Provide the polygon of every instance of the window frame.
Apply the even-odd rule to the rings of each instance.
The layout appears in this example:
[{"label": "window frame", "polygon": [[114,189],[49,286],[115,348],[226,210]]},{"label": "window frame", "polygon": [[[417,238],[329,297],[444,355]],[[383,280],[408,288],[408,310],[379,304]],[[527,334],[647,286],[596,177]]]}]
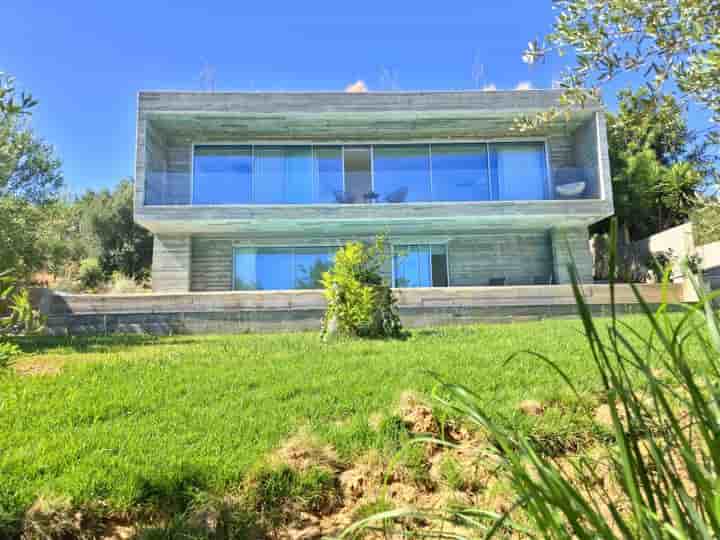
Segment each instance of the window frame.
[{"label": "window frame", "polygon": [[[351,141],[345,140],[337,140],[316,142],[305,139],[297,139],[284,141],[276,140],[255,139],[246,141],[211,141],[193,140],[190,144],[190,203],[186,205],[150,205],[154,207],[191,206],[201,208],[234,207],[240,208],[265,207],[288,208],[303,206],[331,207],[346,206],[339,203],[286,203],[264,204],[253,203],[245,204],[194,204],[195,170],[195,146],[250,146],[252,163],[254,167],[255,146],[311,146],[313,159],[315,155],[314,147],[341,147],[341,163],[343,179],[343,190],[347,190],[345,170],[345,146],[370,146],[371,180],[371,188],[375,192],[374,155],[375,146],[397,145],[401,146],[416,145],[429,145],[430,183],[431,195],[433,186],[432,163],[432,145],[465,144],[485,144],[488,163],[488,174],[491,175],[490,145],[496,143],[542,143],[545,156],[545,187],[548,198],[535,200],[517,200],[524,203],[539,203],[556,202],[556,199],[550,198],[552,194],[552,174],[549,139],[548,135],[535,137],[481,138],[461,138],[449,140],[437,139],[405,140],[384,140],[380,139]],[[372,203],[354,203],[348,206],[358,207],[383,206],[397,206],[414,205],[418,206],[435,205],[465,205],[502,203],[515,202],[511,200],[501,200],[492,198],[495,194],[492,187],[492,182],[490,178],[490,200],[482,201],[424,201],[401,203],[376,202]],[[251,174],[251,196],[254,196],[254,174]]]},{"label": "window frame", "polygon": [[[403,246],[427,246],[431,248],[434,246],[442,246],[445,248],[446,270],[448,281],[448,285],[445,287],[435,287],[431,284],[430,287],[409,287],[412,288],[450,288],[451,286],[450,259],[449,240],[440,240],[438,241],[420,241],[416,242],[410,241],[402,243],[397,243],[391,244],[391,288],[397,288],[396,283],[395,260],[395,250]],[[432,259],[431,261],[431,282],[432,280]]]}]

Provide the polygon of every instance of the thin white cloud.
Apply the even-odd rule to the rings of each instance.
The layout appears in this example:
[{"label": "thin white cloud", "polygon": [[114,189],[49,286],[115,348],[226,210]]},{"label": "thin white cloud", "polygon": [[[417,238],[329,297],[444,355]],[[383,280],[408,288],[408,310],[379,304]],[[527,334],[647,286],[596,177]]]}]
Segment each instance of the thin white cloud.
[{"label": "thin white cloud", "polygon": [[364,93],[368,92],[368,88],[363,80],[359,80],[354,83],[350,84],[345,88],[345,92],[352,93]]},{"label": "thin white cloud", "polygon": [[533,86],[531,82],[529,81],[520,81],[515,88],[515,90],[525,91],[528,90],[532,90]]},{"label": "thin white cloud", "polygon": [[493,82],[482,87],[482,90],[485,91],[496,91],[497,89],[496,85]]}]

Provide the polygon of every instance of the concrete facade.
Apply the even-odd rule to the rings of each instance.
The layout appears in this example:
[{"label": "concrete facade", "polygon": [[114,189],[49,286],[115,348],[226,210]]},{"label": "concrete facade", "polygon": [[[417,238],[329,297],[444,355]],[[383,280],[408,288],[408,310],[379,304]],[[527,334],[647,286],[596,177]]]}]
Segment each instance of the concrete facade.
[{"label": "concrete facade", "polygon": [[[543,127],[539,132],[520,134],[512,128],[518,116],[545,111],[560,104],[560,90],[501,92],[396,92],[357,94],[335,93],[251,93],[141,92],[138,101],[135,220],[155,234],[153,286],[157,292],[228,291],[232,289],[232,247],[262,245],[301,246],[316,243],[342,245],[346,240],[369,239],[383,232],[393,244],[440,243],[446,244],[450,286],[481,286],[500,280],[512,285],[567,283],[568,245],[583,281],[592,280],[591,258],[587,242],[587,226],[613,213],[604,113],[600,103],[593,103]],[[555,197],[545,200],[412,203],[394,204],[220,205],[192,205],[193,145],[198,143],[247,144],[319,143],[372,144],[380,142],[433,143],[528,140],[545,143],[551,192],[563,170],[574,167],[589,171],[589,186],[582,199],[566,200]],[[150,190],[164,204],[147,204]]]}]

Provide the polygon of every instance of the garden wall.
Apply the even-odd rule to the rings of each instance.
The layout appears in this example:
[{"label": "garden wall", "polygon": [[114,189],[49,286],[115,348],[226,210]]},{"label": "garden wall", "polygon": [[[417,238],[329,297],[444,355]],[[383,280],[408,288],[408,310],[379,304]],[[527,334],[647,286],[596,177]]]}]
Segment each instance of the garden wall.
[{"label": "garden wall", "polygon": [[[317,330],[326,304],[321,291],[265,291],[106,295],[63,295],[44,289],[35,291],[34,295],[39,308],[48,318],[47,327],[50,335],[130,333],[175,334],[180,333],[221,333]],[[402,323],[409,328],[482,322],[509,322],[556,317],[569,317],[577,314],[572,288],[568,285],[543,286],[467,287],[424,289],[396,289]],[[608,285],[585,285],[582,291],[595,313],[608,313],[610,298]],[[629,285],[617,285],[616,290],[617,311],[636,312],[639,307]],[[638,285],[646,302],[655,305],[662,302],[662,293],[659,285]],[[668,291],[668,302],[683,302],[682,285],[671,285]]]}]

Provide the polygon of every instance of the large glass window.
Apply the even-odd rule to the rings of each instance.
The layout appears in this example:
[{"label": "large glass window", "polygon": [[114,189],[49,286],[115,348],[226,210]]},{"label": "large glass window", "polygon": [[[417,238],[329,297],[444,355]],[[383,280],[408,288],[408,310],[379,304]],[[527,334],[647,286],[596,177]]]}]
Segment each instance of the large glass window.
[{"label": "large glass window", "polygon": [[460,202],[498,200],[542,200],[548,197],[548,176],[544,143],[531,142],[449,143],[438,144],[355,146],[195,146],[193,204],[330,204],[438,202]]},{"label": "large glass window", "polygon": [[544,145],[540,143],[499,143],[490,145],[490,151],[493,181],[499,200],[542,200],[546,198],[547,182],[546,159]]},{"label": "large glass window", "polygon": [[248,146],[195,146],[194,155],[193,204],[246,204],[251,202],[252,178],[252,148]]},{"label": "large glass window", "polygon": [[488,165],[487,145],[483,144],[444,144],[440,145],[432,145],[432,182],[433,200],[442,201],[482,201],[491,199]]},{"label": "large glass window", "polygon": [[235,248],[234,253],[233,267],[234,271],[234,290],[278,290],[301,289],[316,289],[322,287],[320,282],[323,272],[327,271],[332,264],[336,248],[332,247],[273,247],[251,248]]},{"label": "large glass window", "polygon": [[432,201],[430,172],[429,145],[386,145],[384,146],[375,146],[373,156],[374,190],[379,196],[380,201],[394,203]]},{"label": "large glass window", "polygon": [[447,287],[449,282],[447,262],[447,249],[445,245],[401,245],[393,247],[394,287]]}]

